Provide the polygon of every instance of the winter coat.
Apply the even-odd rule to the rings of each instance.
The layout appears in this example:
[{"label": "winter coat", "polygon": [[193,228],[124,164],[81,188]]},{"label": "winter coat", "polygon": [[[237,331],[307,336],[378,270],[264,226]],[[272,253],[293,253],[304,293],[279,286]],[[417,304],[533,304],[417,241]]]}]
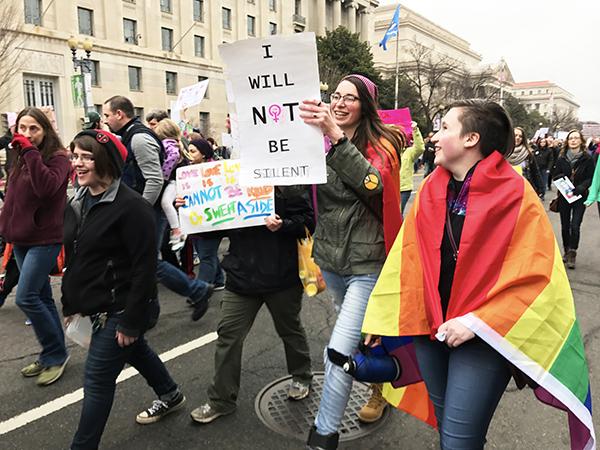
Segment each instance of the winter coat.
[{"label": "winter coat", "polygon": [[63,312],[65,316],[76,314],[89,315],[105,312],[113,313],[122,311],[118,330],[129,336],[136,337],[148,327],[148,314],[152,302],[157,298],[156,271],[157,266],[155,214],[151,205],[139,194],[116,179],[97,203],[92,205],[84,219],[82,215],[87,188],[81,188],[69,203],[65,213],[64,242],[66,257],[66,265],[62,285]]}]

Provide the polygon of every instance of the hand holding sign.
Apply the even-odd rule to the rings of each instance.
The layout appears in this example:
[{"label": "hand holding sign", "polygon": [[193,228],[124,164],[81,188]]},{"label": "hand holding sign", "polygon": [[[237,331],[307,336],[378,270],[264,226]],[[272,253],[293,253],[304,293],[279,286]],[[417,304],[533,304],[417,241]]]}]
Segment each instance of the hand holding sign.
[{"label": "hand holding sign", "polygon": [[344,136],[344,133],[336,123],[334,119],[329,105],[317,100],[304,100],[300,106],[300,116],[306,124],[313,125],[319,127],[323,134],[329,137],[332,142],[336,142]]}]

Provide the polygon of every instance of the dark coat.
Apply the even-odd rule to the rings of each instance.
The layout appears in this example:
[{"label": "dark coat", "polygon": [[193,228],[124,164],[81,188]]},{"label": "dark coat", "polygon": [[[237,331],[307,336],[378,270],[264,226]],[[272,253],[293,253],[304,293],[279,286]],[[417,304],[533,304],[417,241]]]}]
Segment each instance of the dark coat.
[{"label": "dark coat", "polygon": [[[552,179],[557,179],[565,176],[570,179],[574,186],[574,194],[578,195],[582,195],[583,199],[577,200],[583,202],[588,196],[594,173],[595,167],[592,157],[588,153],[584,151],[581,157],[573,164],[567,160],[565,156],[561,155],[556,161],[555,168],[552,174]],[[561,203],[562,195],[559,198],[559,206]]]},{"label": "dark coat", "polygon": [[104,312],[122,312],[118,329],[128,336],[136,337],[148,327],[148,315],[152,300],[157,298],[156,275],[157,259],[155,214],[151,205],[132,189],[116,179],[97,203],[90,208],[85,218],[82,218],[83,203],[87,188],[80,189],[68,205],[65,214],[64,241],[66,260],[66,267],[62,284],[62,295],[63,311],[66,316],[76,314],[89,315]]},{"label": "dark coat", "polygon": [[298,264],[297,239],[306,236],[305,227],[312,233],[315,225],[314,221],[313,210],[306,195],[292,195],[292,191],[284,196],[280,190],[276,188],[275,193],[275,212],[283,221],[282,227],[276,232],[269,231],[266,226],[261,226],[237,229],[226,232],[230,241],[229,250],[222,262],[222,267],[227,272],[226,283],[226,288],[231,291],[242,295],[252,295],[268,293],[286,289],[300,284]]}]

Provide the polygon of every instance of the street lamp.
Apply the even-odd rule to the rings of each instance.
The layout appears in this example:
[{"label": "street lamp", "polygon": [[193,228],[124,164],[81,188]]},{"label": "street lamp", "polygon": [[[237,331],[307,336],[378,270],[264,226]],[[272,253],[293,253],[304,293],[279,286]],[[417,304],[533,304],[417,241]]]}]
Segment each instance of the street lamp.
[{"label": "street lamp", "polygon": [[[86,83],[86,74],[91,74],[93,62],[90,58],[93,46],[93,43],[89,40],[87,38],[82,42],[71,35],[67,42],[72,54],[72,59],[74,70],[75,72],[79,71],[82,76],[84,85],[83,90],[83,94],[84,112],[88,112],[91,107],[88,103]],[[85,57],[81,56],[77,57],[77,51],[80,46],[82,47],[85,53]]]}]

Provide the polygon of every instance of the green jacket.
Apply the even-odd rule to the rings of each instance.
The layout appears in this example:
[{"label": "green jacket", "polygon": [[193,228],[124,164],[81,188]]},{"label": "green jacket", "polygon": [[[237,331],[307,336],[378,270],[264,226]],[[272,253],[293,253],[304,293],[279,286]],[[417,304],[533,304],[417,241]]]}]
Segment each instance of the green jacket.
[{"label": "green jacket", "polygon": [[327,154],[327,184],[318,185],[317,193],[318,213],[317,227],[314,236],[313,256],[321,269],[343,275],[354,275],[376,273],[380,271],[386,258],[383,229],[381,218],[383,206],[382,201],[383,185],[379,172],[348,139],[335,147]]},{"label": "green jacket", "polygon": [[600,202],[600,157],[598,157],[594,174],[592,182],[587,199],[584,203],[588,206],[595,202]]},{"label": "green jacket", "polygon": [[412,191],[414,186],[413,183],[413,171],[414,163],[423,153],[425,149],[424,141],[419,129],[416,126],[413,130],[413,145],[410,147],[405,149],[401,157],[400,180],[400,191]]}]

